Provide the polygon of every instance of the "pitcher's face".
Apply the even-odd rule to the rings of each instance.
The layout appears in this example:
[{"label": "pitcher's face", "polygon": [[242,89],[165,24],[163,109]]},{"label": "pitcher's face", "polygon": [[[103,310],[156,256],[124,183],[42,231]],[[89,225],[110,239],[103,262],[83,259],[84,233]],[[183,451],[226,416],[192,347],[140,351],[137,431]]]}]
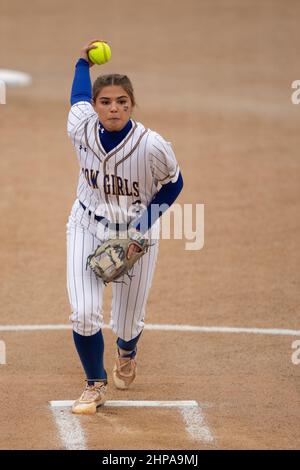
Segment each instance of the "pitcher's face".
[{"label": "pitcher's face", "polygon": [[107,86],[101,89],[94,103],[94,108],[98,115],[101,123],[107,131],[120,131],[128,122],[131,116],[133,106],[130,97],[122,87],[117,85],[110,85],[112,86]]}]

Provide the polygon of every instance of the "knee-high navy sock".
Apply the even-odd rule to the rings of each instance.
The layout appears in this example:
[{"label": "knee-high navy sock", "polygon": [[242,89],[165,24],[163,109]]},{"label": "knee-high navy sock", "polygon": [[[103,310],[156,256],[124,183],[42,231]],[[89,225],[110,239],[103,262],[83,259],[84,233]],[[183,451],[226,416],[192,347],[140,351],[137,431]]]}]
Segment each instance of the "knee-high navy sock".
[{"label": "knee-high navy sock", "polygon": [[125,341],[119,337],[117,340],[117,346],[121,349],[128,351],[129,354],[122,357],[129,357],[134,358],[136,354],[136,346],[139,339],[142,333],[142,331],[138,336],[129,341]]},{"label": "knee-high navy sock", "polygon": [[73,336],[75,345],[83,367],[86,375],[87,379],[89,385],[93,385],[95,381],[107,381],[107,374],[104,368],[103,360],[104,350],[104,342],[102,332],[101,330],[94,335],[90,336],[84,336],[80,335],[73,330]]}]

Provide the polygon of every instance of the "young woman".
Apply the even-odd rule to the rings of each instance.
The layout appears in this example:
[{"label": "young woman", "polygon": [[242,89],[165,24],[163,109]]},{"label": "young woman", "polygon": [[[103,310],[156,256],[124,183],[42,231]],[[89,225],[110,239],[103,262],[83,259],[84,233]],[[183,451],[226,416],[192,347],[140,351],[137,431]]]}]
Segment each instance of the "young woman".
[{"label": "young woman", "polygon": [[[147,235],[151,245],[149,250],[132,268],[130,280],[113,284],[111,318],[110,325],[117,338],[117,352],[113,375],[114,384],[119,389],[127,389],[135,379],[137,343],[144,328],[145,308],[154,273],[158,250],[159,228],[159,216],[175,201],[183,186],[182,177],[171,145],[158,134],[132,119],[135,100],[132,84],[126,75],[113,74],[98,76],[92,88],[89,69],[93,64],[89,61],[88,52],[93,47],[90,43],[81,50],[81,57],[77,62],[71,94],[71,107],[68,118],[68,133],[76,152],[80,168],[76,199],[73,205],[67,226],[67,278],[74,342],[86,376],[86,386],[80,398],[74,402],[72,412],[80,414],[94,414],[99,406],[104,404],[107,387],[107,374],[103,363],[104,343],[101,329],[103,322],[102,310],[104,287],[103,283],[86,265],[87,257],[108,238],[109,230],[122,230],[129,225]],[[153,211],[154,206],[162,209]]]}]

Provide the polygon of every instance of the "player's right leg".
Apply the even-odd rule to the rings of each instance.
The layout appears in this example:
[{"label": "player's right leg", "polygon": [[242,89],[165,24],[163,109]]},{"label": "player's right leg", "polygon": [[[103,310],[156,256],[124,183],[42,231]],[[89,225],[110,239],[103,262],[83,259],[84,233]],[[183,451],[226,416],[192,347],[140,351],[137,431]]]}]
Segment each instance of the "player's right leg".
[{"label": "player's right leg", "polygon": [[103,320],[102,310],[103,284],[86,265],[87,258],[96,248],[99,242],[93,233],[83,224],[80,209],[74,205],[67,227],[67,286],[72,313],[70,319],[73,324],[73,337],[76,348],[86,375],[87,385],[81,397],[74,403],[72,411],[76,413],[88,414],[96,412],[96,408],[105,402],[107,375],[103,364],[104,344],[101,328]]}]

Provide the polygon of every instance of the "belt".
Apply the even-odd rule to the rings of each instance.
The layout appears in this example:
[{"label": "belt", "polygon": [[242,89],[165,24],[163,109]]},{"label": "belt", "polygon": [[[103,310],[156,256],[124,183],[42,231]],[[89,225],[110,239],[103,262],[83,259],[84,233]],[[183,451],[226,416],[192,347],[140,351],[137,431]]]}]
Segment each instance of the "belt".
[{"label": "belt", "polygon": [[[104,218],[106,217],[96,215],[94,216],[95,220],[100,222],[106,220],[108,223],[107,219]],[[87,210],[87,208],[80,200],[79,202],[80,204],[85,211]],[[93,212],[89,210],[88,210],[88,214],[90,217]]]},{"label": "belt", "polygon": [[[108,227],[113,230],[118,231],[128,230],[128,224],[124,223],[125,224],[111,223],[110,224],[109,220],[102,216],[100,216],[94,215],[94,219],[99,222],[102,222],[102,224]],[[80,200],[79,202],[80,204],[85,211],[87,210],[87,208]],[[93,213],[92,211],[88,210],[88,214],[90,217]]]}]

